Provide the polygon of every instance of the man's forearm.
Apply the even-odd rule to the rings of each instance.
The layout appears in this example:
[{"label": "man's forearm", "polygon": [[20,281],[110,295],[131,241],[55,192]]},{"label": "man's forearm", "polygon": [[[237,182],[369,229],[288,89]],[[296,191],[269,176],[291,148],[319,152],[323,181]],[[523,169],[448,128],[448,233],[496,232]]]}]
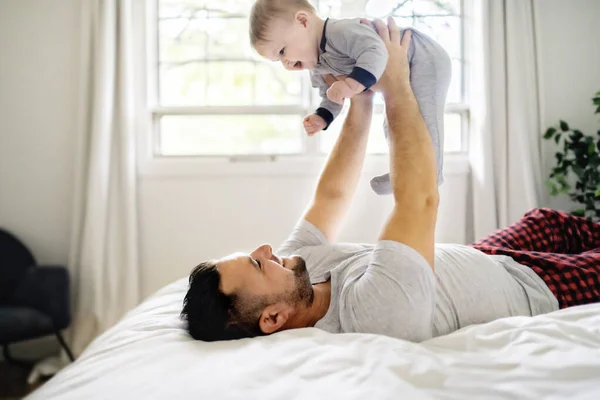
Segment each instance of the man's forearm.
[{"label": "man's forearm", "polygon": [[351,101],[350,109],[339,136],[322,173],[318,183],[315,197],[347,198],[349,202],[355,191],[361,172],[364,161],[372,115],[372,103],[370,99],[360,99],[356,98]]},{"label": "man's forearm", "polygon": [[426,125],[421,115],[418,104],[407,81],[403,82],[385,96],[386,110],[389,128],[390,154],[390,176],[396,204],[407,206],[412,205],[419,205],[424,202],[437,202],[438,194],[436,162],[432,142]]}]

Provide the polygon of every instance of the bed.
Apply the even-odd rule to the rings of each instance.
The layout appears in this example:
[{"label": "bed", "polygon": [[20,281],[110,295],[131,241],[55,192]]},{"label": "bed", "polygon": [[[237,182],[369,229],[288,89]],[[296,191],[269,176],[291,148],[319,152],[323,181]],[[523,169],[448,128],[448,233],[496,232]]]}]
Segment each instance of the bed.
[{"label": "bed", "polygon": [[577,307],[531,318],[513,317],[463,329],[452,334],[416,344],[382,336],[362,334],[330,334],[313,328],[279,333],[268,337],[226,342],[206,343],[192,340],[187,334],[179,317],[182,299],[187,287],[187,279],[182,279],[162,289],[124,317],[118,324],[97,338],[77,360],[29,396],[27,400],[50,399],[62,400],[127,399],[329,399],[466,399],[470,398],[519,399],[600,399],[600,304]]}]

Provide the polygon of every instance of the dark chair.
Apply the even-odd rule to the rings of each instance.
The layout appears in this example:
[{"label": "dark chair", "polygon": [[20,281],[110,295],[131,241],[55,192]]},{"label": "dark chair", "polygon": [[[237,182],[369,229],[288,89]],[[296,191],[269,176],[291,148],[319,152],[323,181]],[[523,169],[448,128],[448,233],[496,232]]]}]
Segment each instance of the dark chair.
[{"label": "dark chair", "polygon": [[74,358],[72,353],[61,335],[60,331],[68,327],[71,321],[69,276],[66,268],[58,266],[48,266],[38,267],[36,261],[30,251],[15,236],[4,230],[0,229],[0,344],[3,348],[4,357],[7,361],[19,364],[24,364],[13,358],[9,350],[9,344],[53,334],[67,353],[72,362]]}]

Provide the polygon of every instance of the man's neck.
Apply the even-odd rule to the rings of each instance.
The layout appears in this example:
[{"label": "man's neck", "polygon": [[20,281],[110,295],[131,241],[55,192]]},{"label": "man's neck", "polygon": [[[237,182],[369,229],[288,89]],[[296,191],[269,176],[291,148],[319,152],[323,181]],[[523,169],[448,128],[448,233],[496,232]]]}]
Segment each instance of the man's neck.
[{"label": "man's neck", "polygon": [[325,282],[313,285],[314,296],[312,304],[307,308],[301,310],[289,324],[289,328],[296,328],[313,327],[319,320],[323,318],[328,311],[331,299],[331,281]]}]

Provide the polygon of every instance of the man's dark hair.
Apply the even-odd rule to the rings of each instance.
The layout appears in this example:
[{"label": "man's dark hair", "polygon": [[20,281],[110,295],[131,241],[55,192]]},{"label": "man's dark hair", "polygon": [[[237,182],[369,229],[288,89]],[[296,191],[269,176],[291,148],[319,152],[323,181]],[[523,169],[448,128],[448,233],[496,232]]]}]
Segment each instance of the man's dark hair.
[{"label": "man's dark hair", "polygon": [[220,287],[220,274],[217,268],[217,261],[210,260],[200,264],[192,270],[189,279],[189,288],[184,300],[181,315],[188,323],[188,330],[193,339],[206,341],[227,340],[259,336],[263,334],[259,326],[259,315],[267,304],[265,300],[254,296],[244,295],[236,293],[229,295],[224,294]]}]

